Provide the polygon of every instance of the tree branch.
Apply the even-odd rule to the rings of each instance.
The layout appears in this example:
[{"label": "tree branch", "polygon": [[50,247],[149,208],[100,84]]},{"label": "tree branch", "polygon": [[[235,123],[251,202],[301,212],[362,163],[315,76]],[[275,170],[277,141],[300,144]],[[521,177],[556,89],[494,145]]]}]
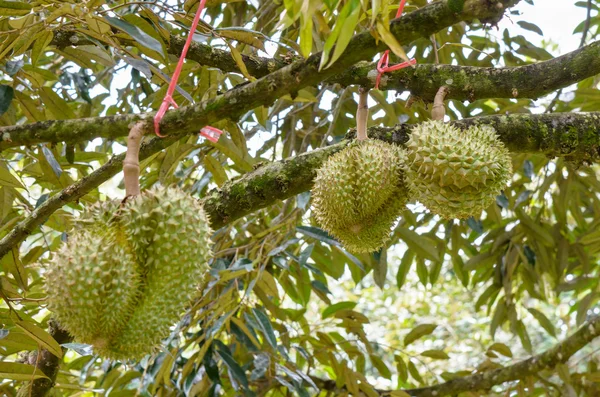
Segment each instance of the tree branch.
[{"label": "tree branch", "polygon": [[[216,229],[252,212],[270,205],[278,200],[283,200],[310,189],[316,171],[326,158],[345,147],[347,140],[338,144],[265,165],[208,193],[204,200],[204,207],[210,217],[212,227]],[[473,125],[486,124],[494,127],[502,140],[512,152],[544,154],[548,156],[559,156],[578,161],[593,161],[600,158],[600,112],[588,113],[562,113],[535,115],[525,114],[484,116],[451,122],[457,126],[463,128]],[[21,242],[48,218],[54,212],[67,203],[75,201],[119,172],[124,158],[123,154],[114,157],[97,170],[53,196],[37,208],[0,241],[0,258]],[[370,127],[368,135],[372,138],[400,144],[407,142],[411,125],[402,124],[394,127]],[[154,138],[141,147],[140,160],[168,146],[184,135],[161,138]]]},{"label": "tree branch", "polygon": [[[33,397],[45,397],[54,385],[59,368],[61,360],[52,353],[45,349],[40,349],[35,356],[30,358],[29,364],[37,366],[48,378],[37,379],[21,387],[27,388],[29,392],[28,396]],[[53,320],[50,320],[48,324],[49,330],[49,334],[60,344],[71,342],[72,337]],[[63,352],[67,349],[63,348]]]},{"label": "tree branch", "polygon": [[[523,66],[500,68],[426,64],[418,65],[414,68],[406,68],[386,74],[381,78],[380,89],[409,90],[413,95],[428,101],[432,101],[438,88],[443,85],[447,85],[449,89],[447,99],[466,100],[471,101],[484,98],[528,98],[535,99],[600,73],[600,42],[596,42],[551,60]],[[345,87],[354,84],[373,88],[376,75],[374,63],[361,62],[353,66],[347,73],[328,79],[328,83],[338,83]]]},{"label": "tree branch", "polygon": [[[455,379],[434,386],[403,390],[412,397],[441,397],[469,391],[474,392],[481,390],[487,390],[496,385],[511,381],[522,380],[545,369],[553,369],[557,364],[566,362],[576,353],[600,335],[600,316],[586,323],[572,335],[552,348],[540,354],[507,367],[497,369]],[[345,392],[337,387],[335,381],[312,377],[313,381],[323,390],[338,392]],[[381,396],[389,395],[392,390],[376,390]]]},{"label": "tree branch", "polygon": [[[347,48],[337,61],[329,68],[319,71],[321,53],[314,54],[304,61],[299,61],[278,70],[254,82],[233,89],[222,95],[210,100],[167,112],[161,123],[160,130],[165,134],[196,133],[198,126],[208,125],[224,118],[236,119],[248,111],[262,105],[269,105],[285,94],[294,93],[305,87],[314,85],[344,71],[361,60],[368,59],[387,47],[381,42],[377,43],[369,31],[353,36]],[[74,120],[54,120],[0,128],[0,150],[16,146],[45,142],[70,142],[97,137],[108,138],[127,135],[130,123],[149,116],[149,114],[102,117]],[[428,37],[434,32],[464,20],[496,20],[502,16],[506,7],[516,4],[519,0],[501,0],[493,2],[486,0],[466,0],[461,12],[457,13],[451,10],[446,1],[440,1],[429,4],[398,19],[391,21],[390,30],[400,43],[409,43],[419,37]]]},{"label": "tree branch", "polygon": [[[558,156],[579,162],[597,160],[600,156],[600,112],[593,113],[562,113],[538,115],[524,114],[484,116],[450,122],[460,128],[486,124],[494,127],[500,138],[513,153],[533,153],[542,154],[552,157]],[[345,147],[347,141],[338,144],[306,153],[296,157],[268,164],[208,193],[204,200],[204,206],[210,217],[213,228],[218,228],[252,212],[265,207],[277,200],[282,200],[311,189],[316,171],[326,158]],[[412,124],[401,124],[394,127],[372,127],[368,129],[368,137],[398,144],[407,142]],[[354,138],[352,132],[348,138]]]}]

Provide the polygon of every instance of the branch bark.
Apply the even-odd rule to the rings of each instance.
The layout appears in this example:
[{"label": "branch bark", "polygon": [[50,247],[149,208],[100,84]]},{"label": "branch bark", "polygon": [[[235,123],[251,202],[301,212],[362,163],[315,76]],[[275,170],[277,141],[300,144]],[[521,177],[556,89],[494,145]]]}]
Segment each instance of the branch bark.
[{"label": "branch bark", "polygon": [[[326,158],[345,147],[349,140],[337,144],[265,165],[208,193],[204,200],[204,206],[211,219],[211,226],[216,229],[250,213],[310,189],[316,172]],[[464,128],[474,125],[486,124],[494,127],[502,140],[512,152],[544,154],[551,157],[558,156],[577,161],[593,161],[600,158],[600,112],[588,113],[560,113],[536,115],[522,114],[477,117],[451,122],[459,127]],[[99,169],[53,196],[37,208],[0,241],[0,258],[21,242],[48,218],[54,212],[66,204],[77,200],[119,172],[124,158],[123,154],[114,157]],[[407,142],[411,125],[402,124],[394,127],[370,127],[367,135],[373,139],[379,139],[398,144]],[[140,160],[168,146],[184,135],[154,138],[141,147]],[[348,137],[354,137],[351,132]]]},{"label": "branch bark", "polygon": [[[413,94],[427,101],[433,100],[438,88],[443,85],[448,85],[447,99],[472,100],[483,98],[536,98],[600,73],[600,42],[596,42],[580,49],[548,61],[525,66],[502,68],[491,68],[424,64],[385,74],[382,78],[381,87],[386,89],[408,90]],[[128,130],[113,127],[123,125],[128,125],[140,119],[151,118],[151,114],[121,115],[108,117],[35,123],[26,125],[0,128],[0,135],[11,140],[0,140],[0,150],[23,145],[31,145],[44,142],[56,143],[61,142],[73,143],[100,138],[114,139],[127,135]],[[328,83],[338,83],[345,86],[356,84],[367,88],[373,86],[375,63],[361,62],[351,67],[349,71],[329,79]]]},{"label": "branch bark", "polygon": [[[553,369],[557,364],[566,362],[577,352],[583,348],[600,335],[600,316],[586,323],[572,335],[549,350],[528,359],[506,367],[459,378],[433,386],[414,389],[403,390],[412,397],[441,397],[469,391],[473,392],[481,390],[488,390],[494,386],[507,382],[524,379],[545,369]],[[312,377],[313,381],[323,390],[338,392],[344,391],[336,387],[336,382]],[[381,396],[389,395],[392,390],[376,390]]]},{"label": "branch bark", "polygon": [[[225,118],[236,119],[248,111],[262,105],[269,105],[285,94],[294,93],[305,87],[315,85],[346,70],[358,62],[372,57],[387,47],[381,42],[377,42],[370,32],[364,32],[353,37],[347,48],[337,61],[329,68],[319,71],[321,53],[314,54],[304,61],[299,61],[278,70],[254,82],[233,89],[222,95],[210,100],[167,112],[161,123],[160,130],[167,135],[186,133],[196,133],[198,126],[204,126]],[[46,142],[73,142],[97,137],[110,138],[127,135],[129,130],[128,125],[138,120],[150,118],[154,115],[146,113],[138,115],[126,115],[75,120],[54,120],[0,128],[0,150],[10,147]],[[520,0],[501,0],[493,2],[486,0],[466,0],[461,12],[454,12],[445,1],[434,2],[393,21],[390,26],[390,30],[400,43],[409,43],[419,37],[428,37],[433,33],[456,23],[475,19],[486,20],[495,20],[501,17],[507,7],[515,4]]]},{"label": "branch bark", "polygon": [[[24,386],[29,393],[27,395],[31,397],[45,397],[54,385],[58,372],[61,360],[46,349],[42,349],[36,353],[36,357],[32,357],[29,364],[36,365],[49,378],[47,379],[43,378],[35,380]],[[48,325],[49,327],[49,334],[60,344],[71,342],[72,337],[53,320],[50,320]],[[66,351],[63,347],[63,352]]]}]

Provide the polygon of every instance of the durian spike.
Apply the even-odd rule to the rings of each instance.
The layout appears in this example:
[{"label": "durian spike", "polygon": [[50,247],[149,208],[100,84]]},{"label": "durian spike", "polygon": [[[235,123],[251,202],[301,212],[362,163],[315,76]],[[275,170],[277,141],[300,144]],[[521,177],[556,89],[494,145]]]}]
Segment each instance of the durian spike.
[{"label": "durian spike", "polygon": [[448,86],[441,86],[435,96],[433,105],[431,113],[432,120],[438,120],[443,121],[445,114],[445,110],[444,99],[448,92]]},{"label": "durian spike", "polygon": [[139,120],[130,130],[127,141],[127,150],[125,158],[123,162],[124,182],[126,194],[126,197],[136,196],[140,194],[139,173],[140,175],[139,158],[139,154],[141,142],[144,132],[144,123]]},{"label": "durian spike", "polygon": [[359,89],[359,102],[357,110],[356,118],[357,128],[357,140],[365,140],[368,138],[367,133],[367,125],[369,112],[368,107],[368,89],[361,87]]}]

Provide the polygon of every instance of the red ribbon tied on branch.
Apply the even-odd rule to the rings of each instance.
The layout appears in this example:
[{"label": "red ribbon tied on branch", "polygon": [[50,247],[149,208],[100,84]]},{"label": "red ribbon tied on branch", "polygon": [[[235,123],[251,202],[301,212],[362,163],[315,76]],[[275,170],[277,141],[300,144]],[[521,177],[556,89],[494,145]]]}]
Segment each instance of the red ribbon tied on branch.
[{"label": "red ribbon tied on branch", "polygon": [[[386,50],[380,59],[377,65],[377,70],[378,72],[376,80],[375,89],[379,89],[381,77],[384,73],[402,69],[403,68],[417,64],[415,59],[391,66],[388,66],[389,60],[389,54],[390,50]],[[399,7],[396,14],[395,18],[399,18],[403,11],[405,4],[407,0],[401,0]]]},{"label": "red ribbon tied on branch", "polygon": [[[154,126],[156,135],[160,137],[165,137],[160,134],[160,122],[171,105],[175,108],[179,108],[173,98],[173,94],[176,88],[178,80],[182,70],[184,60],[191,45],[194,33],[198,26],[201,14],[205,6],[206,0],[201,0],[197,10],[188,36],[168,87],[167,92],[159,109],[154,118]],[[217,142],[222,132],[222,131],[216,128],[208,126],[204,126],[200,131],[200,135],[213,142]]]}]

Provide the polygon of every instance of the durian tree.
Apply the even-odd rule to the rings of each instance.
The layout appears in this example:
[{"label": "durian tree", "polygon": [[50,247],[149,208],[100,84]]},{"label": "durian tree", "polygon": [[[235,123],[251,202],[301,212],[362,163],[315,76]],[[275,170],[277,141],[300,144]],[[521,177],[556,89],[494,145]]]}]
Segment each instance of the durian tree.
[{"label": "durian tree", "polygon": [[[526,0],[286,0],[0,1],[0,395],[15,396],[547,396],[599,396],[599,363],[600,150],[600,1],[590,0],[575,3]],[[564,49],[532,21],[560,4],[562,12],[580,16],[574,25],[554,27],[577,41],[573,48]],[[200,22],[186,45],[197,11],[203,6]],[[163,102],[170,110],[153,122]]]}]

